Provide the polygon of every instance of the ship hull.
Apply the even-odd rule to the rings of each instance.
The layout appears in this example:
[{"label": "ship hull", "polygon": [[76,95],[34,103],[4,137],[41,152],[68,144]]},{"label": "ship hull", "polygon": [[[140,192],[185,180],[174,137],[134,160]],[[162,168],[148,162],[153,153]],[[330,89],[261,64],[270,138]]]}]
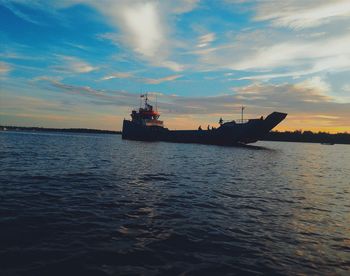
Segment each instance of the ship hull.
[{"label": "ship hull", "polygon": [[256,119],[250,120],[246,123],[238,124],[230,123],[221,125],[219,128],[211,130],[170,130],[166,128],[155,126],[146,126],[127,120],[123,120],[123,125],[122,138],[127,140],[150,141],[160,141],[182,143],[193,143],[231,146],[239,144],[246,144],[253,143],[263,138],[267,133],[281,122],[287,115],[286,113],[274,112],[264,119]]}]

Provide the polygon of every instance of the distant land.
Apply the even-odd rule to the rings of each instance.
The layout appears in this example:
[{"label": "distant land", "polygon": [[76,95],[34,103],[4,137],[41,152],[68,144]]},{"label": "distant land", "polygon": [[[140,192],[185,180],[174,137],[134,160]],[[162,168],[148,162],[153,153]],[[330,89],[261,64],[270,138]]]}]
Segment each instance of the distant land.
[{"label": "distant land", "polygon": [[[324,132],[320,132],[316,133],[309,131],[305,131],[297,130],[292,132],[290,131],[286,131],[282,132],[278,131],[272,131],[269,133],[261,140],[266,141],[296,142],[318,143],[331,144],[350,144],[350,133],[340,133],[332,134]],[[122,131],[100,130],[96,129],[76,128],[54,128],[32,127],[8,126],[0,126],[0,131],[17,131],[40,132],[59,132],[82,133],[109,134],[115,134],[120,135]]]},{"label": "distant land", "polygon": [[108,134],[121,134],[121,131],[101,130],[96,129],[76,128],[54,128],[34,127],[30,127],[10,126],[0,126],[0,130],[5,131],[19,131],[40,132],[60,132],[81,133],[87,133]]},{"label": "distant land", "polygon": [[269,141],[295,142],[321,143],[330,144],[350,144],[350,133],[340,133],[332,134],[324,132],[320,132],[316,133],[309,131],[305,131],[297,130],[292,132],[288,131],[282,132],[277,131],[273,131],[267,134],[262,140]]}]

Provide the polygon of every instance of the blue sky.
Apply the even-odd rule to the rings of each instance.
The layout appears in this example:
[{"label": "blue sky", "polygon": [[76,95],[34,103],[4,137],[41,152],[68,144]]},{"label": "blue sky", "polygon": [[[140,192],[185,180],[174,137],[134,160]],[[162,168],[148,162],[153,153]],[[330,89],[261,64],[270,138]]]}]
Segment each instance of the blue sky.
[{"label": "blue sky", "polygon": [[85,127],[120,130],[123,117],[128,117],[131,109],[138,106],[140,93],[149,92],[153,100],[157,94],[160,110],[167,126],[171,128],[186,129],[208,124],[214,125],[221,116],[228,119],[239,117],[239,106],[246,105],[246,117],[259,117],[276,110],[288,112],[289,116],[279,129],[306,129],[332,131],[350,131],[350,2],[346,0],[279,1],[229,0],[208,1],[182,0],[177,1],[75,0],[52,1],[2,0],[0,4],[0,124],[12,125],[55,127]]}]

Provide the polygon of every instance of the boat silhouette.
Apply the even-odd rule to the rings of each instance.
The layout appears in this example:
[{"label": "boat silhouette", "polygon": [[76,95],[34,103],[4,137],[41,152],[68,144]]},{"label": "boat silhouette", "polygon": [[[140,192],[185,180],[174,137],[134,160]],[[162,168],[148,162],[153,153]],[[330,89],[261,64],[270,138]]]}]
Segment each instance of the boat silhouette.
[{"label": "boat silhouette", "polygon": [[243,120],[243,111],[244,107],[242,107],[242,119],[237,122],[233,120],[225,122],[220,118],[219,122],[220,126],[217,128],[208,128],[204,130],[200,127],[196,130],[170,130],[164,126],[163,121],[159,120],[160,114],[157,110],[154,110],[152,105],[149,104],[148,95],[140,95],[144,100],[144,106],[132,111],[131,116],[131,120],[124,119],[123,124],[122,139],[144,141],[160,141],[182,143],[193,143],[217,145],[232,146],[242,144],[247,144],[256,142],[261,139],[271,130],[286,118],[287,114],[280,112],[273,112],[265,118]]}]

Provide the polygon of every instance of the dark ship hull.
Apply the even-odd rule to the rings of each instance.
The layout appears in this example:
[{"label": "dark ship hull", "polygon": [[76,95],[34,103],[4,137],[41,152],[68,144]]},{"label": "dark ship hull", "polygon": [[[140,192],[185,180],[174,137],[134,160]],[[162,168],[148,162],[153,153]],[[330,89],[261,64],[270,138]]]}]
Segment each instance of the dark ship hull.
[{"label": "dark ship hull", "polygon": [[230,146],[240,144],[244,144],[253,143],[261,139],[271,130],[281,122],[288,115],[285,113],[273,112],[264,119],[253,119],[249,120],[245,123],[240,123],[230,122],[221,124],[221,126],[216,129],[208,130],[170,130],[166,128],[158,126],[147,126],[140,123],[128,120],[123,121],[122,139],[145,141],[160,141],[182,143],[193,143]]}]

